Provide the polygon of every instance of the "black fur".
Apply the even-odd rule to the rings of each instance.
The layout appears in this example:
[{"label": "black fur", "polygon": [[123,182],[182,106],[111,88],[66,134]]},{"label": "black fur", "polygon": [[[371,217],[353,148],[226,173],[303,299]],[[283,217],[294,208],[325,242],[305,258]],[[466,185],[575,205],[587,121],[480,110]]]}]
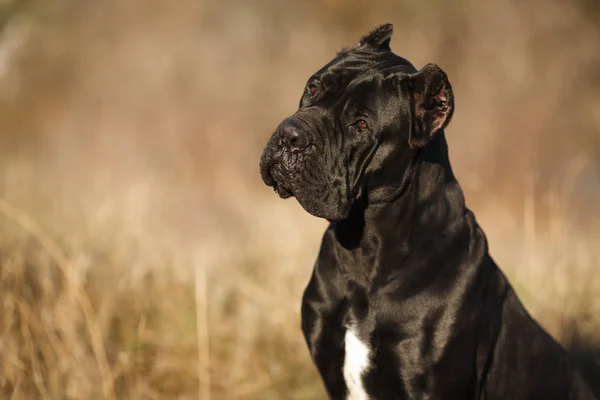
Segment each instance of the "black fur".
[{"label": "black fur", "polygon": [[454,110],[452,89],[445,73],[434,64],[417,71],[408,61],[392,53],[389,48],[392,25],[384,25],[362,38],[358,45],[344,50],[309,79],[297,112],[283,122],[266,145],[261,161],[262,179],[283,197],[294,196],[309,213],[332,221],[324,234],[322,246],[302,303],[302,327],[310,352],[332,399],[347,399],[347,389],[342,372],[346,327],[354,325],[360,339],[371,347],[371,367],[361,378],[370,399],[589,399],[593,397],[569,362],[566,352],[531,318],[488,253],[487,241],[472,212],[466,208],[461,190],[451,170],[444,132]]}]

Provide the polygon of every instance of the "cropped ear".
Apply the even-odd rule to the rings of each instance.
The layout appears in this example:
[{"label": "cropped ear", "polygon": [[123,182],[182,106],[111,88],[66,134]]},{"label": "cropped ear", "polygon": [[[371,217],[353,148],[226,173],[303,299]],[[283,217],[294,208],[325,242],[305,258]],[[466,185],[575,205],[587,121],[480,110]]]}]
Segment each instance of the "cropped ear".
[{"label": "cropped ear", "polygon": [[409,139],[409,145],[413,148],[420,148],[426,145],[429,140],[437,133],[448,125],[452,117],[454,109],[454,98],[451,86],[445,73],[436,64],[428,64],[418,72],[408,77],[408,85],[411,96],[411,105],[413,121]]},{"label": "cropped ear", "polygon": [[366,46],[372,47],[376,49],[383,50],[390,50],[390,43],[391,37],[393,33],[393,25],[388,23],[380,26],[372,31],[368,34],[362,37],[357,47]]}]

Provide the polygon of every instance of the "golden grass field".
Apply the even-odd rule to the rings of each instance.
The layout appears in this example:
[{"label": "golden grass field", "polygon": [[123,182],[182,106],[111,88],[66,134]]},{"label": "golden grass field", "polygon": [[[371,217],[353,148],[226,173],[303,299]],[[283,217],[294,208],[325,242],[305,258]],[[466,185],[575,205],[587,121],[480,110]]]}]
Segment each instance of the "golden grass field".
[{"label": "golden grass field", "polygon": [[0,399],[296,399],[321,399],[325,396],[300,332],[300,302],[326,223],[305,213],[295,200],[282,201],[259,180],[258,163],[262,148],[281,119],[295,111],[305,80],[338,51],[383,21],[395,23],[392,48],[419,67],[434,61],[448,73],[457,98],[454,119],[446,131],[454,168],[469,205],[487,234],[492,255],[508,276],[531,313],[574,354],[594,386],[600,390],[600,56],[600,15],[593,1],[497,2],[484,6],[474,0],[447,3],[439,0],[376,2],[329,0],[322,2],[237,1],[95,0],[3,0],[0,9]]}]

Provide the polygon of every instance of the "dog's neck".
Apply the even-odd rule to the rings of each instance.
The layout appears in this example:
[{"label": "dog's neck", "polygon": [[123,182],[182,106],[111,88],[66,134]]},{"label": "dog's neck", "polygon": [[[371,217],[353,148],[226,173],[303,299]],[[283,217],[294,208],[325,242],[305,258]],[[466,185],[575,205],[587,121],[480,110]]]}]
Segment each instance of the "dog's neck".
[{"label": "dog's neck", "polygon": [[[467,229],[472,236],[480,233],[472,214],[465,206],[462,191],[455,178],[448,159],[448,151],[444,135],[441,133],[416,155],[408,170],[408,176],[401,177],[387,190],[390,194],[387,199],[374,201],[368,195],[355,204],[348,219],[333,224],[339,246],[363,258],[372,256],[375,269],[378,263],[395,264],[399,261],[416,253],[430,254],[447,250],[438,248],[436,243],[448,241],[436,241],[436,237],[446,237],[459,229]],[[393,260],[381,260],[380,253]],[[487,248],[483,237],[483,245]],[[381,251],[384,246],[387,251]]]}]

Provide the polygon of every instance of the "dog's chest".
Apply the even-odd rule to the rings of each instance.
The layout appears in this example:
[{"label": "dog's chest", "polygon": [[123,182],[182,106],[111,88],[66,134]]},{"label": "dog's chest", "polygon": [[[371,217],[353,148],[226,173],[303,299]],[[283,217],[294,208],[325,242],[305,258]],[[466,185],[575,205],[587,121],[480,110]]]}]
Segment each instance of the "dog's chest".
[{"label": "dog's chest", "polygon": [[354,326],[350,326],[347,330],[345,336],[345,357],[343,367],[343,374],[348,393],[347,400],[368,400],[369,398],[364,386],[364,376],[371,366],[372,350],[369,345],[360,339]]}]

